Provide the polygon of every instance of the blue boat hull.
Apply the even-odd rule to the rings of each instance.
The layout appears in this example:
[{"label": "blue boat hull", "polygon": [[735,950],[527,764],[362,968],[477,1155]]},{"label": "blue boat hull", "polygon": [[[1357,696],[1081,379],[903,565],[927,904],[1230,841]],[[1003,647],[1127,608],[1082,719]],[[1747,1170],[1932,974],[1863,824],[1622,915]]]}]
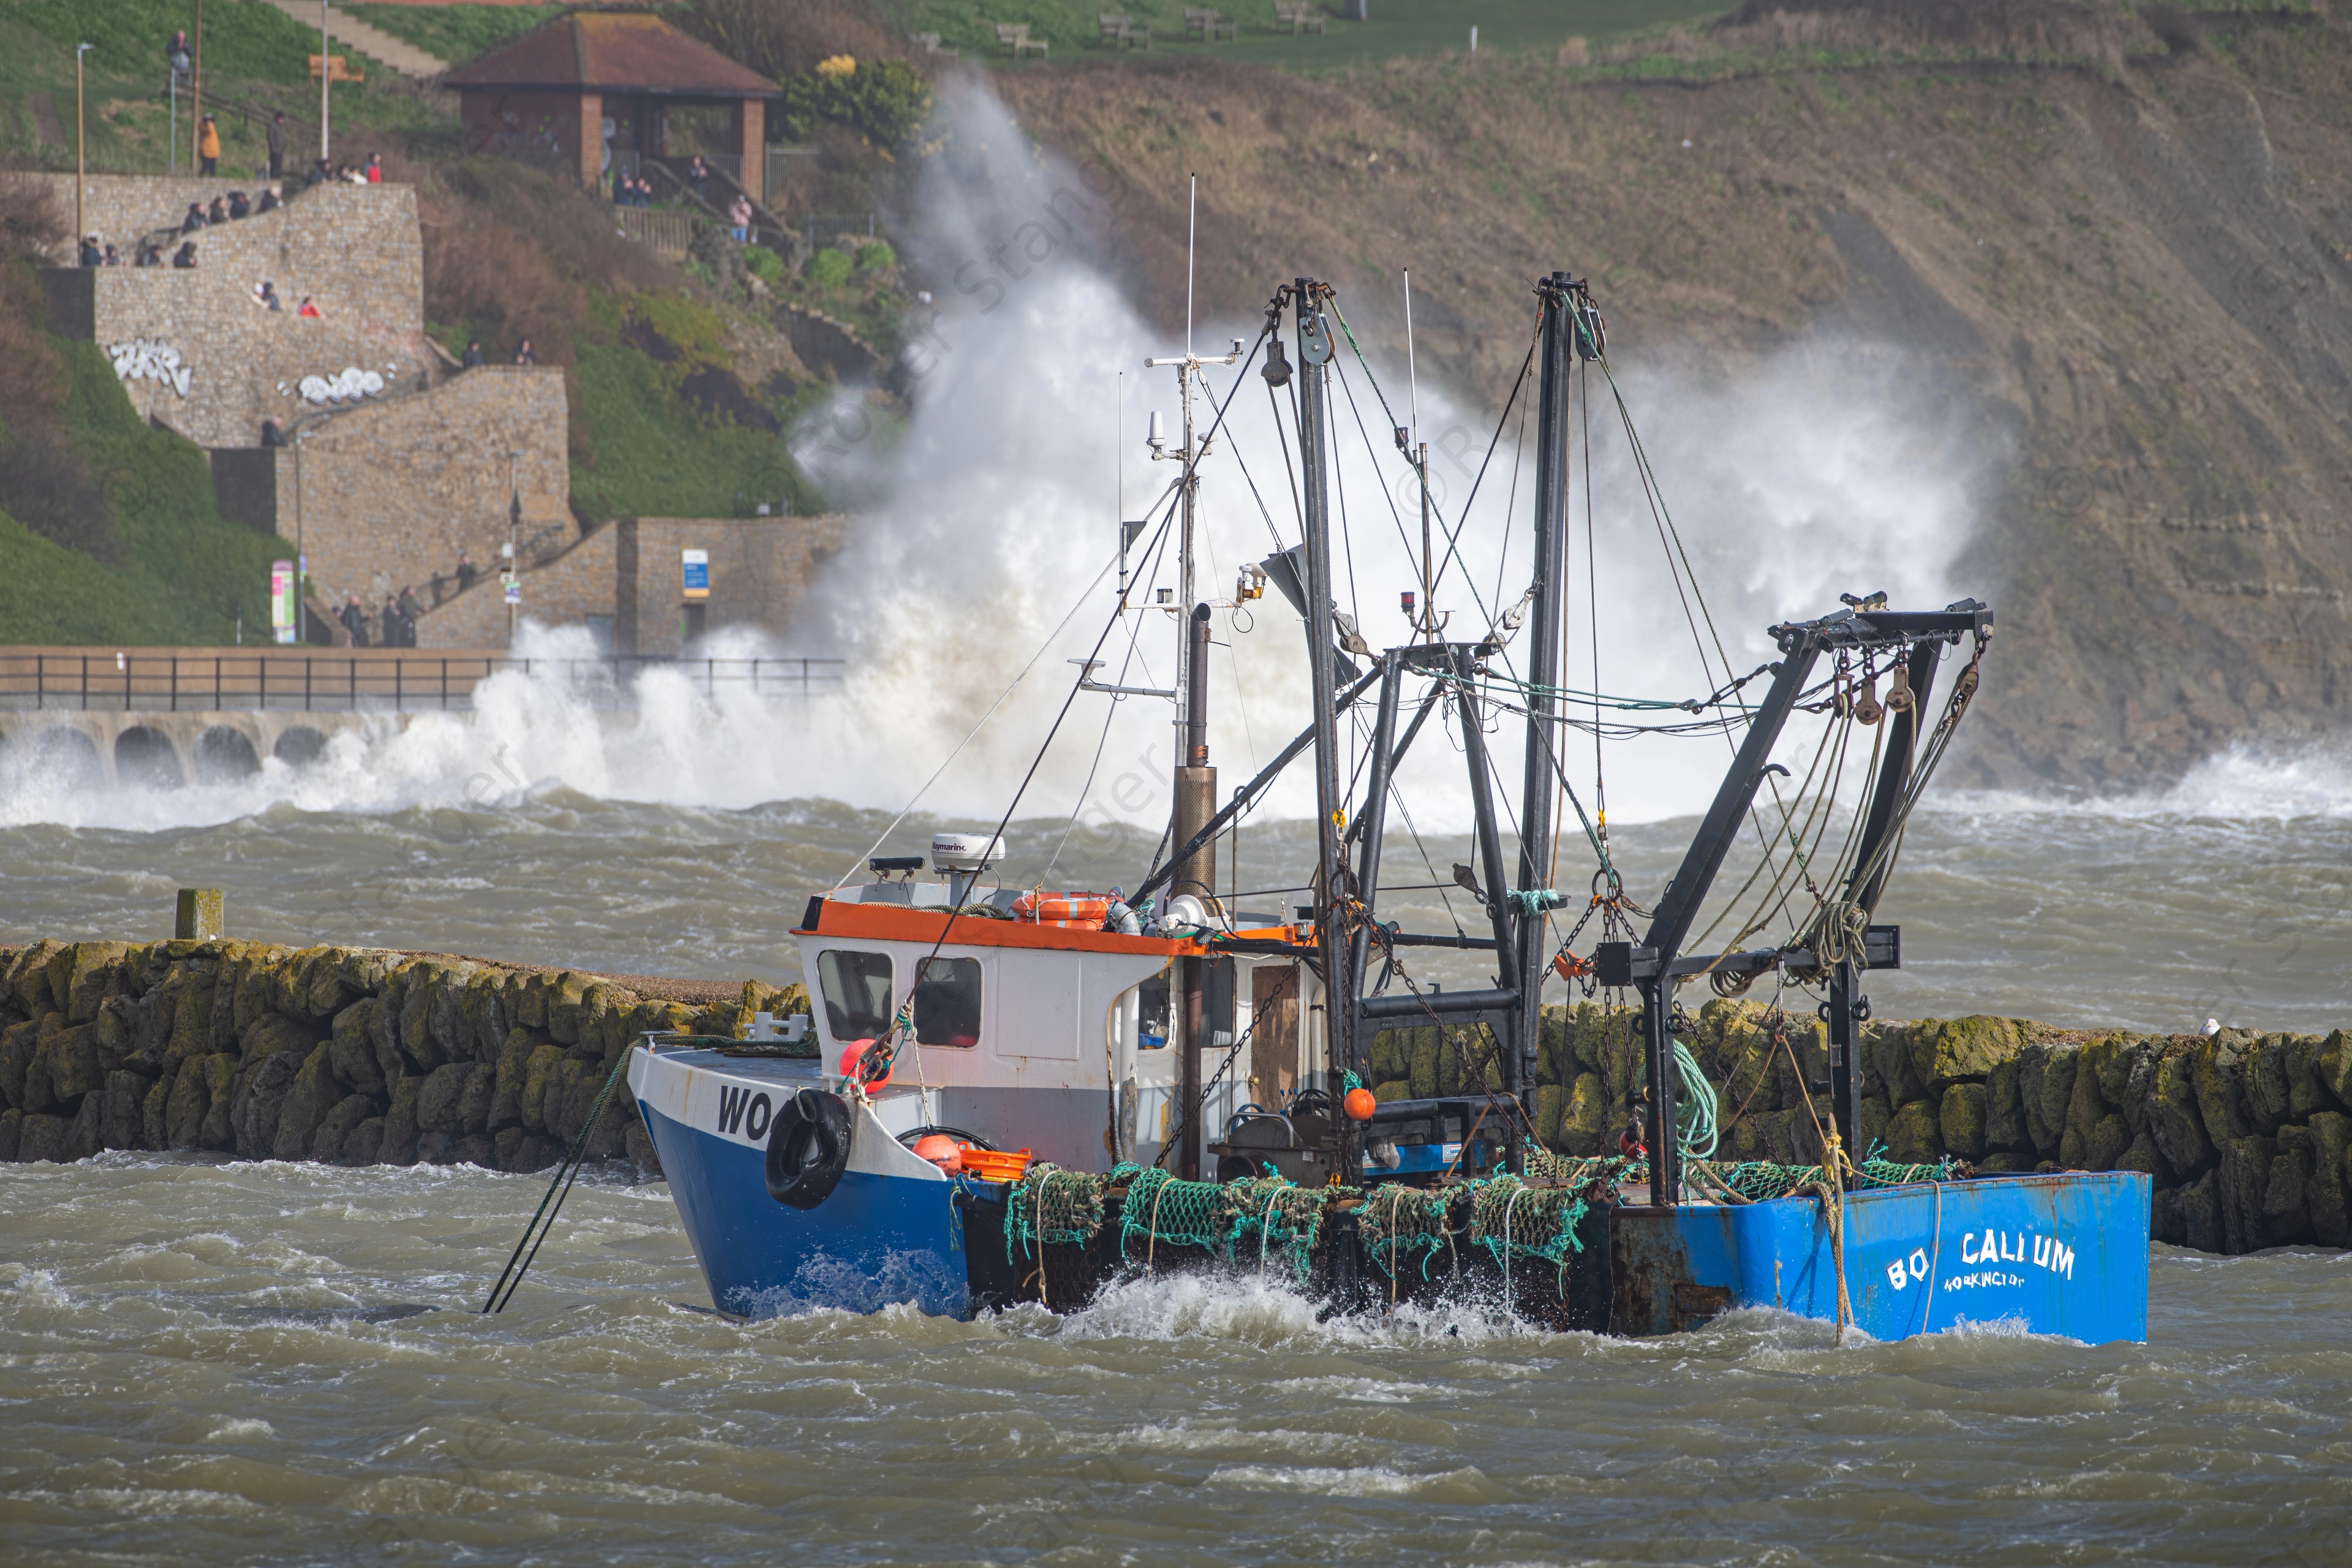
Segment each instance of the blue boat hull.
[{"label": "blue boat hull", "polygon": [[760,1150],[697,1130],[646,1106],[644,1112],[683,1224],[717,1307],[747,1317],[767,1317],[823,1307],[866,1313],[902,1302],[935,1315],[969,1316],[968,1275],[952,1184],[850,1170],[822,1205],[807,1212],[786,1207],[770,1197]]},{"label": "blue boat hull", "polygon": [[[2150,1180],[2137,1173],[2066,1173],[1864,1190],[1849,1194],[1844,1210],[1843,1269],[1853,1326],[1881,1342],[1971,1326],[2062,1336],[2093,1343],[2146,1339]],[[822,1205],[802,1212],[770,1197],[757,1146],[641,1108],[716,1306],[752,1318],[820,1308],[865,1312],[904,1302],[931,1314],[971,1315],[973,1244],[1003,1264],[997,1237],[966,1237],[955,1182],[851,1168]],[[1835,1254],[1821,1204],[1808,1197],[1742,1205],[1609,1210],[1610,1331],[1635,1336],[1688,1329],[1727,1309],[1768,1307],[1828,1321],[1837,1317]]]},{"label": "blue boat hull", "polygon": [[[1844,1214],[1844,1274],[1853,1325],[1878,1341],[1977,1325],[2060,1336],[2093,1343],[2146,1340],[2151,1183],[2143,1173],[2053,1173],[1863,1190],[1848,1194]],[[1669,1332],[1729,1307],[1769,1307],[1833,1321],[1837,1276],[1822,1205],[1809,1197],[1740,1205],[1619,1209],[1612,1218],[1612,1329],[1625,1333]]]}]

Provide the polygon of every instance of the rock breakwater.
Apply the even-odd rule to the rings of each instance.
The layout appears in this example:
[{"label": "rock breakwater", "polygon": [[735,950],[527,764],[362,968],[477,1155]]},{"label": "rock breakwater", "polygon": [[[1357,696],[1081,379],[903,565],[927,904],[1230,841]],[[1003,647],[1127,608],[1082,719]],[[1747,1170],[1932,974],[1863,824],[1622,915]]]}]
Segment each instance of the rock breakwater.
[{"label": "rock breakwater", "polygon": [[[0,1161],[73,1161],[110,1150],[184,1151],[352,1165],[468,1163],[518,1173],[551,1166],[579,1132],[623,1049],[649,1030],[740,1038],[758,1012],[807,1012],[803,987],[609,975],[394,950],[214,941],[0,945]],[[2154,1180],[2153,1237],[2211,1252],[2238,1253],[2286,1244],[2352,1247],[2352,1037],[2223,1030],[2210,1037],[2071,1030],[2016,1018],[1977,1016],[1869,1024],[1864,1033],[1862,1143],[1906,1164],[1954,1158],[1976,1172],[2137,1169]],[[1713,1000],[1679,1031],[1718,1095],[1721,1160],[1811,1163],[1830,1117],[1825,1030],[1817,1018],[1747,1001]],[[1571,1156],[1609,1152],[1636,1117],[1643,1074],[1630,1013],[1587,1004],[1547,1009],[1531,1110],[1543,1142]],[[1369,1066],[1382,1100],[1500,1087],[1491,1041],[1481,1032],[1431,1027],[1379,1034]],[[589,1158],[629,1158],[649,1174],[659,1167],[625,1085],[585,1144]]]},{"label": "rock breakwater", "polygon": [[[2060,1169],[2144,1171],[2153,1178],[2152,1237],[2211,1252],[2240,1253],[2294,1243],[2352,1247],[2347,1193],[2352,1179],[2352,1036],[2340,1029],[2325,1037],[2225,1029],[2210,1037],[2071,1030],[2016,1018],[1973,1016],[1871,1024],[1865,1027],[1859,1158],[1877,1143],[1898,1163],[1928,1163],[1949,1156],[1983,1173]],[[1720,1160],[1812,1163],[1822,1155],[1816,1127],[1831,1126],[1826,1027],[1815,1017],[1747,1001],[1709,1001],[1679,1031],[1718,1095]],[[1532,1109],[1539,1137],[1560,1152],[1580,1156],[1616,1152],[1621,1133],[1635,1123],[1643,1069],[1630,1012],[1585,1004],[1546,1011]],[[1463,1092],[1500,1082],[1484,1032],[1431,1028],[1382,1032],[1370,1058],[1375,1095],[1384,1100]]]},{"label": "rock breakwater", "polygon": [[[553,1165],[580,1131],[624,1047],[649,1030],[740,1037],[758,1013],[806,1011],[803,988],[617,977],[400,951],[320,946],[297,950],[237,940],[139,943],[100,942],[0,946],[0,1161],[75,1161],[109,1150],[214,1151],[250,1159],[308,1160],[349,1165],[469,1163],[514,1173]],[[585,1145],[589,1158],[629,1157],[648,1173],[658,1166],[625,1084]]]}]

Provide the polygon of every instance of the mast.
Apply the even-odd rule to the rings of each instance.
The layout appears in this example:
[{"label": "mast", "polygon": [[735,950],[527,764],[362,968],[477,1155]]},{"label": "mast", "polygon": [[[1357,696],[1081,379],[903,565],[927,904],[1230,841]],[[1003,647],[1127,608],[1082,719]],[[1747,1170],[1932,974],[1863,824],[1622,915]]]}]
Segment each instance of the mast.
[{"label": "mast", "polygon": [[[1536,895],[1548,887],[1553,863],[1557,689],[1560,679],[1565,580],[1571,337],[1567,319],[1570,276],[1556,270],[1538,287],[1542,313],[1530,639],[1528,666],[1527,720],[1517,888]],[[1548,954],[1549,919],[1540,896],[1517,904],[1517,1081],[1523,1086],[1535,1083],[1541,1020],[1540,999]],[[1521,1170],[1514,1122],[1511,1169]]]},{"label": "mast", "polygon": [[1299,383],[1299,451],[1301,472],[1307,627],[1311,675],[1317,829],[1316,920],[1320,976],[1324,985],[1328,1068],[1333,1080],[1356,1057],[1357,1010],[1348,986],[1339,905],[1349,889],[1345,869],[1332,615],[1335,601],[1330,560],[1328,377],[1334,345],[1319,307],[1331,291],[1309,277],[1298,277],[1290,289],[1296,317]]},{"label": "mast", "polygon": [[[1887,869],[1881,853],[1893,826],[1895,806],[1909,785],[1921,717],[1927,712],[1931,689],[1943,644],[1925,640],[1909,647],[1906,668],[1909,705],[1890,714],[1886,747],[1874,784],[1852,874],[1843,895],[1845,903],[1874,914]],[[1833,1119],[1840,1139],[1853,1160],[1859,1163],[1869,1152],[1858,1143],[1861,1083],[1859,1041],[1868,999],[1858,994],[1859,970],[1851,944],[1841,943],[1839,959],[1830,971],[1828,1026]]]}]

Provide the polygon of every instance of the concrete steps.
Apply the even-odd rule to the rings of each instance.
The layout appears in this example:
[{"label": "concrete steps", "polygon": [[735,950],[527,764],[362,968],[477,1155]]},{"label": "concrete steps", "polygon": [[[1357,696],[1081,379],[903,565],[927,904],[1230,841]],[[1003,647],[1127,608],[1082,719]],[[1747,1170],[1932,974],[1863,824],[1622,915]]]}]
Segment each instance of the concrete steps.
[{"label": "concrete steps", "polygon": [[[331,6],[327,14],[329,39],[405,76],[422,79],[437,77],[448,68],[448,63],[383,30]],[[320,20],[320,5],[302,0],[267,0],[268,4],[316,32]]]}]

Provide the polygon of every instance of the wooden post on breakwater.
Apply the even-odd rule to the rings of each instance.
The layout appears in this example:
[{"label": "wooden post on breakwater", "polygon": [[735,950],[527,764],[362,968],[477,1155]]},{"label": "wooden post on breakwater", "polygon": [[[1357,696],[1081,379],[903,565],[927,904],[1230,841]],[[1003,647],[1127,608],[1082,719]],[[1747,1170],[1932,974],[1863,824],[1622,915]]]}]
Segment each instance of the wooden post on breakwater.
[{"label": "wooden post on breakwater", "polygon": [[174,938],[183,941],[207,941],[220,938],[224,933],[224,895],[221,889],[182,889],[178,890]]}]

